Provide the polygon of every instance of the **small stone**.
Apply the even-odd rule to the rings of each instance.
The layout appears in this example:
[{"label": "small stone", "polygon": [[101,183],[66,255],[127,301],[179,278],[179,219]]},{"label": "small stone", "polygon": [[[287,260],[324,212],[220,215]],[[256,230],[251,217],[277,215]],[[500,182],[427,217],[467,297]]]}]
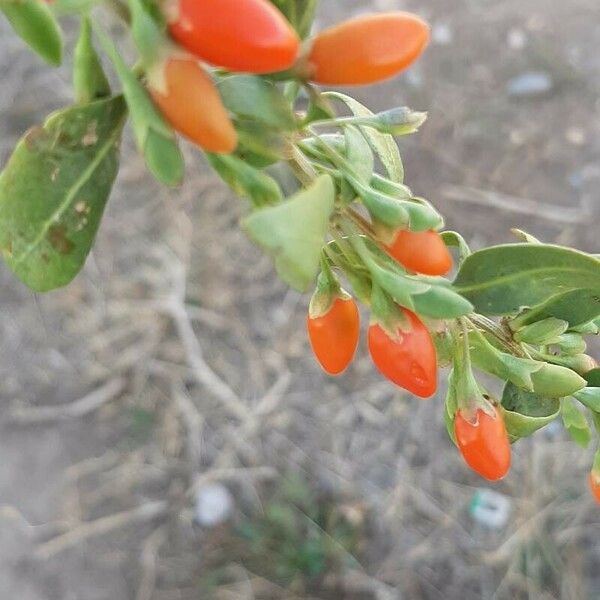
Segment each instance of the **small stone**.
[{"label": "small stone", "polygon": [[546,72],[540,71],[529,71],[521,74],[515,77],[508,82],[507,87],[508,94],[512,96],[519,97],[537,96],[545,94],[552,90],[554,83],[552,79]]},{"label": "small stone", "polygon": [[507,39],[507,43],[508,47],[514,50],[520,50],[524,48],[526,44],[527,38],[525,32],[521,29],[517,28],[513,28],[508,32]]},{"label": "small stone", "polygon": [[512,507],[512,502],[509,497],[488,488],[481,488],[475,492],[470,503],[469,512],[473,520],[485,527],[496,530],[502,529],[507,523]]},{"label": "small stone", "polygon": [[575,146],[582,146],[586,140],[586,136],[585,132],[582,128],[576,127],[569,127],[565,133],[565,137],[567,141],[571,144]]},{"label": "small stone", "polygon": [[232,513],[234,508],[234,501],[232,496],[228,489],[221,484],[216,483],[205,485],[198,489],[195,500],[195,520],[201,526],[209,528],[218,526],[228,520]]},{"label": "small stone", "polygon": [[432,31],[431,37],[434,44],[441,45],[448,45],[452,43],[454,37],[453,32],[449,25],[445,23],[438,23],[433,26]]},{"label": "small stone", "polygon": [[521,146],[527,141],[527,137],[524,131],[520,130],[512,130],[510,133],[510,140],[513,145],[517,146]]}]

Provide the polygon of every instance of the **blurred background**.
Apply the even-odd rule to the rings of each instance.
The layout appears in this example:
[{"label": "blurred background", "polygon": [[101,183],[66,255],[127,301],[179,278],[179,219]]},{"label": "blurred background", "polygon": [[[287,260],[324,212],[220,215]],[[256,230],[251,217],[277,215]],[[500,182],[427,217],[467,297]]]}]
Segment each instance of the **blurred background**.
[{"label": "blurred background", "polygon": [[[26,600],[348,599],[353,600],[600,599],[600,510],[587,491],[586,478],[593,453],[574,446],[557,423],[516,446],[511,476],[492,487],[467,470],[448,438],[442,420],[442,395],[426,403],[403,395],[374,372],[363,344],[351,369],[337,380],[324,376],[311,356],[304,328],[308,297],[289,291],[275,278],[272,264],[238,231],[238,220],[247,208],[210,173],[200,154],[187,147],[188,177],[181,191],[163,190],[146,172],[129,136],[124,147],[123,166],[94,250],[82,275],[68,288],[42,296],[31,293],[0,265],[0,598]],[[432,23],[432,44],[417,66],[392,82],[352,92],[375,110],[403,104],[430,114],[419,134],[399,140],[411,189],[433,201],[474,248],[511,240],[510,227],[519,227],[542,239],[598,253],[600,166],[600,9],[597,0],[503,0],[422,0],[418,3],[399,0],[323,0],[317,25],[322,26],[367,10],[409,9]],[[70,102],[70,68],[48,69],[0,22],[0,161],[4,164],[20,135],[50,112]]]}]

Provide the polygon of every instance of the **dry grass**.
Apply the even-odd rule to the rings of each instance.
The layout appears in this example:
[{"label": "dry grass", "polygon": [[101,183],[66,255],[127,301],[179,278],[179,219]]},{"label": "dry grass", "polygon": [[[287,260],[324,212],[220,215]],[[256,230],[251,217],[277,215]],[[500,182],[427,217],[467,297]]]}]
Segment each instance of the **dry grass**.
[{"label": "dry grass", "polygon": [[[370,523],[359,566],[335,574],[315,597],[326,598],[327,584],[347,599],[532,599],[581,600],[600,596],[599,512],[583,488],[590,457],[563,438],[539,435],[518,445],[512,475],[497,488],[513,500],[513,515],[506,529],[496,533],[476,526],[468,515],[469,500],[481,482],[467,472],[448,441],[441,418],[440,398],[424,403],[401,395],[375,375],[363,348],[347,375],[334,381],[322,375],[310,357],[303,328],[307,298],[286,290],[274,277],[270,263],[239,233],[237,222],[244,209],[187,148],[189,171],[184,189],[168,193],[150,180],[128,139],[123,169],[95,250],[82,276],[69,288],[40,298],[28,293],[1,268],[0,365],[4,469],[0,469],[0,551],[0,597],[164,600],[205,598],[200,582],[203,555],[219,538],[192,525],[192,493],[203,481],[222,481],[234,491],[239,510],[261,511],[266,487],[291,470],[306,474],[316,490],[362,505]],[[508,238],[509,227],[518,225],[541,237],[597,250],[595,227],[579,221],[597,215],[599,123],[595,92],[600,82],[600,62],[588,50],[599,43],[593,1],[577,0],[551,11],[542,0],[498,3],[429,0],[419,9],[437,24],[448,24],[455,38],[449,46],[435,45],[417,73],[424,81],[416,86],[415,75],[361,94],[377,107],[406,102],[430,110],[431,122],[418,137],[402,143],[410,185],[440,204],[452,227],[461,228],[475,245]],[[0,150],[2,159],[25,128],[68,99],[68,71],[49,71],[24,53],[1,23]],[[527,102],[510,101],[503,90],[507,78],[543,63],[562,84],[550,97]],[[227,600],[300,598],[238,565],[229,565],[235,583],[219,589],[216,596]],[[524,31],[529,44],[521,53],[506,49],[506,37],[515,27]],[[324,20],[339,18],[342,11],[325,4]],[[457,194],[478,203],[456,203]],[[568,131],[584,130],[584,142]],[[497,206],[508,199],[512,202],[507,212]],[[538,204],[546,218],[534,217]],[[353,11],[365,3],[347,2]],[[385,10],[391,2],[372,3]]]}]

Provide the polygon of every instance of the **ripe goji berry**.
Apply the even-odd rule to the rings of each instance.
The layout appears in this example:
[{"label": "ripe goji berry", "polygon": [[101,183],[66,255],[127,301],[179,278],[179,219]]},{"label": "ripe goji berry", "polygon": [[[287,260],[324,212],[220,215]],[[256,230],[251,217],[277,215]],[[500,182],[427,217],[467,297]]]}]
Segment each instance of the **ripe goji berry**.
[{"label": "ripe goji berry", "polygon": [[594,497],[599,504],[600,502],[600,475],[599,475],[592,471],[589,476],[589,482],[590,488]]},{"label": "ripe goji berry", "polygon": [[259,73],[268,73],[287,69],[293,64],[297,57],[300,45],[299,37],[280,11],[267,0],[178,0],[173,10],[173,15],[167,14],[170,21],[169,30],[174,39],[187,50],[205,61],[232,71]]},{"label": "ripe goji berry", "polygon": [[511,462],[511,450],[503,418],[495,407],[490,407],[494,414],[490,414],[485,410],[479,407],[471,418],[459,410],[455,417],[454,428],[457,444],[465,461],[473,470],[486,479],[493,481],[503,478],[508,472]]},{"label": "ripe goji berry", "polygon": [[180,133],[208,152],[231,153],[237,145],[237,134],[223,104],[219,93],[210,77],[197,62],[189,59],[170,58],[150,71],[148,75],[148,87],[154,101],[167,121]]},{"label": "ripe goji berry", "polygon": [[429,25],[415,15],[403,12],[394,12],[358,17],[344,22],[321,32],[315,37],[308,56],[310,79],[317,83],[335,85],[359,85],[372,83],[383,80],[395,75],[409,66],[419,57],[429,41]]},{"label": "ripe goji berry", "polygon": [[401,229],[397,234],[392,244],[385,247],[388,253],[408,270],[427,275],[438,276],[445,275],[452,269],[453,263],[452,257],[440,234],[434,231],[414,232]]},{"label": "ripe goji berry", "polygon": [[394,332],[390,333],[376,321],[371,324],[368,334],[368,347],[374,364],[385,377],[397,385],[422,398],[431,397],[437,390],[437,375],[436,352],[430,333],[425,326],[415,314],[406,309],[401,309],[407,320],[407,326],[399,325]]},{"label": "ripe goji berry", "polygon": [[328,310],[323,314],[316,316],[309,315],[307,319],[307,328],[311,345],[314,353],[324,371],[332,375],[337,375],[344,371],[351,362],[356,350],[359,339],[359,314],[357,306],[352,298],[337,297],[333,302]]}]

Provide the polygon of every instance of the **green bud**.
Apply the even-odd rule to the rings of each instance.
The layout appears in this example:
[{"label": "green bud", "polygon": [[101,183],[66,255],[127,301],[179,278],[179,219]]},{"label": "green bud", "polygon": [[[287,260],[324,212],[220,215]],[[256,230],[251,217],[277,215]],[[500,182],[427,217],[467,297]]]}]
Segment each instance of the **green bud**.
[{"label": "green bud", "polygon": [[388,226],[402,228],[408,228],[410,224],[410,215],[402,202],[396,198],[379,192],[368,186],[359,185],[357,181],[352,181],[353,186],[373,219],[379,221]]},{"label": "green bud", "polygon": [[569,325],[567,321],[551,317],[525,326],[515,332],[514,337],[516,341],[522,342],[535,345],[545,345],[558,343],[559,337],[567,330]]},{"label": "green bud", "polygon": [[586,386],[586,381],[582,377],[572,370],[563,366],[546,363],[544,363],[542,367],[530,375],[533,383],[533,391],[537,394],[550,398],[560,398],[568,396],[582,389]]},{"label": "green bud", "polygon": [[375,172],[371,181],[371,186],[378,191],[397,198],[408,200],[412,198],[413,196],[412,192],[406,185],[394,182],[376,173]]},{"label": "green bud", "polygon": [[378,113],[372,117],[365,118],[363,124],[373,128],[380,132],[398,136],[410,134],[417,131],[427,118],[427,112],[422,112],[414,111],[407,107],[398,107]]},{"label": "green bud", "polygon": [[560,364],[582,375],[594,369],[598,366],[597,361],[591,356],[584,354],[579,354],[571,356],[564,356],[556,357],[556,362],[560,362]]},{"label": "green bud", "polygon": [[578,333],[582,335],[596,335],[599,333],[600,329],[598,325],[595,321],[590,321],[590,322],[579,325],[575,327],[571,328],[571,331]]},{"label": "green bud", "polygon": [[587,387],[573,394],[574,398],[593,411],[600,413],[600,387]]},{"label": "green bud", "polygon": [[558,341],[558,345],[562,353],[566,355],[576,355],[585,353],[587,346],[585,341],[580,334],[574,333],[566,333],[561,335]]}]

